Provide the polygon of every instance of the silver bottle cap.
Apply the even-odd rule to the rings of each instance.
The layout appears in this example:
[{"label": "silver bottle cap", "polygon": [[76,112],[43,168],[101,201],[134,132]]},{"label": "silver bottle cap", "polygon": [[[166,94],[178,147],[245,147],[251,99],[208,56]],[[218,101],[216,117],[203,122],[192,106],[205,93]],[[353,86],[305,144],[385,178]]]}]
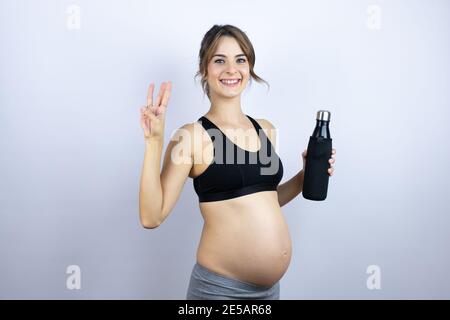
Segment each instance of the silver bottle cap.
[{"label": "silver bottle cap", "polygon": [[317,120],[327,121],[331,121],[330,120],[331,113],[329,111],[325,110],[319,110],[317,113]]}]

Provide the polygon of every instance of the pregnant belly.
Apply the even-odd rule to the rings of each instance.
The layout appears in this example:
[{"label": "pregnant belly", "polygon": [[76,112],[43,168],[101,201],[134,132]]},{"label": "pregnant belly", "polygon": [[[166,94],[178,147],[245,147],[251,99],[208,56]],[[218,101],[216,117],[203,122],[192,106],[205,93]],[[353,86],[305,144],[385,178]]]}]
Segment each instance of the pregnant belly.
[{"label": "pregnant belly", "polygon": [[263,286],[270,286],[277,282],[283,276],[287,269],[291,258],[291,243],[289,231],[279,206],[276,191],[268,191],[248,195],[234,199],[218,202],[201,204],[202,213],[205,218],[205,222],[197,255],[198,263],[217,273],[246,282]]}]

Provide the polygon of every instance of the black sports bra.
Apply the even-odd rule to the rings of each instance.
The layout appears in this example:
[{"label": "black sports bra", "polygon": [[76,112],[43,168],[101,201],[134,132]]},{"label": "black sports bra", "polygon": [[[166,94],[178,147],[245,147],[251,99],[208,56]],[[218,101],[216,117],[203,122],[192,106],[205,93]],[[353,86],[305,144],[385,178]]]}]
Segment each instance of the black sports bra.
[{"label": "black sports bra", "polygon": [[203,116],[198,119],[209,135],[213,143],[214,151],[214,158],[211,164],[198,176],[193,179],[194,188],[199,198],[199,202],[208,202],[229,199],[245,195],[262,191],[276,190],[283,176],[283,167],[282,163],[270,141],[256,120],[251,117],[246,115],[253,124],[260,139],[260,149],[254,152],[245,150],[235,144],[212,122],[207,118]]}]

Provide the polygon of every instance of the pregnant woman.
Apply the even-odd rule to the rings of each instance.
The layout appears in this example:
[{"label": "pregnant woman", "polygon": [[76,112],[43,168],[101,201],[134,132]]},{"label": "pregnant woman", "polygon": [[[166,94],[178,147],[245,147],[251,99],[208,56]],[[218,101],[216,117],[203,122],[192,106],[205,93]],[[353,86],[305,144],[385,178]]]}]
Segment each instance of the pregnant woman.
[{"label": "pregnant woman", "polygon": [[[241,95],[252,77],[257,82],[265,82],[254,73],[255,55],[253,47],[245,33],[238,28],[230,25],[215,25],[204,35],[199,54],[199,74],[203,88],[211,103],[209,111],[194,122],[186,124],[178,129],[168,144],[164,158],[162,172],[160,168],[166,112],[171,91],[171,82],[162,83],[157,99],[153,101],[154,83],[149,87],[146,107],[141,108],[141,125],[144,131],[145,153],[140,184],[140,222],[146,228],[156,228],[165,220],[173,208],[188,177],[192,178],[204,224],[196,260],[190,279],[186,299],[279,299],[279,281],[287,270],[291,257],[291,242],[288,228],[280,208],[294,198],[303,190],[303,169],[282,185],[283,165],[275,150],[276,130],[269,120],[254,118],[244,113],[241,104]],[[333,148],[328,173],[331,177],[336,152]],[[304,168],[306,159],[306,149],[302,155]]]}]

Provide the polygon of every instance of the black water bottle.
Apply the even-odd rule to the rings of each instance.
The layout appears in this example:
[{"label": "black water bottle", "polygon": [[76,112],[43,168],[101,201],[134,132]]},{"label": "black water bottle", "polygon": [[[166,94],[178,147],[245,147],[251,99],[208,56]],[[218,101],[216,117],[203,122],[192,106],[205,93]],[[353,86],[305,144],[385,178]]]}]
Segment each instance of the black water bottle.
[{"label": "black water bottle", "polygon": [[304,181],[302,194],[305,199],[318,201],[325,200],[327,196],[328,184],[329,178],[328,169],[330,168],[329,159],[331,158],[332,148],[332,141],[329,129],[329,124],[331,113],[326,110],[319,110],[317,113],[316,126],[312,135],[309,140],[304,171]]}]

